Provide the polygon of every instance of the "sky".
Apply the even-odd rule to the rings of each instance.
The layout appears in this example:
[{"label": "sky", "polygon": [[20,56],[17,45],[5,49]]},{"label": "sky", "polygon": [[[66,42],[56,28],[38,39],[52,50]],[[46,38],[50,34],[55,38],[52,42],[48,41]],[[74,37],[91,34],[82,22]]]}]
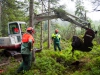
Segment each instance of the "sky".
[{"label": "sky", "polygon": [[[95,12],[95,10],[93,13],[92,7],[93,7],[89,1],[90,0],[85,0],[84,4],[87,11],[88,9],[89,12],[87,14],[88,17],[95,21],[95,20],[99,20],[100,22],[100,10],[99,12]],[[76,11],[75,10],[75,3],[73,1],[69,0],[60,0],[60,2],[59,2],[61,5],[65,5],[67,10],[71,11],[72,12]],[[23,0],[18,0],[21,1],[25,1]]]},{"label": "sky", "polygon": [[[89,1],[90,0],[86,0],[84,3],[84,5],[87,11],[88,9],[89,12],[87,14],[88,17],[95,21],[96,20],[100,20],[100,12],[93,12],[92,7],[93,9],[93,7]],[[73,2],[70,0],[65,1],[67,0],[60,0],[60,4],[63,5],[67,6],[66,7],[69,11],[73,11],[74,13],[75,9],[75,5],[74,2]]]}]

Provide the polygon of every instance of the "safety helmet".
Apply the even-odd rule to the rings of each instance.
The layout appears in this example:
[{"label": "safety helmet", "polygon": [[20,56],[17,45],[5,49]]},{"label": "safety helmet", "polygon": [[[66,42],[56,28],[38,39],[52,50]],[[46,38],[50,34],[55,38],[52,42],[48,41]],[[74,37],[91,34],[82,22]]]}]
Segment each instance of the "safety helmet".
[{"label": "safety helmet", "polygon": [[32,31],[30,32],[35,33],[35,30],[31,27],[29,27],[28,26],[27,31]]},{"label": "safety helmet", "polygon": [[58,29],[55,29],[55,33],[58,33]]}]

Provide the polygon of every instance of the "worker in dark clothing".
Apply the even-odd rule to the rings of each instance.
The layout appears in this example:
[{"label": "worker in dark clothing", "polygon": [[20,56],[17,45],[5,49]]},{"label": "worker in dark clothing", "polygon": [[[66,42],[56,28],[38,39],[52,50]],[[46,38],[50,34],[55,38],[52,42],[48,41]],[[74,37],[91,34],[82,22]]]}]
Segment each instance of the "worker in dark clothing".
[{"label": "worker in dark clothing", "polygon": [[56,32],[52,34],[52,38],[54,46],[54,50],[56,51],[57,49],[58,46],[59,51],[61,51],[60,42],[61,37],[60,34],[59,34],[57,29],[54,31]]},{"label": "worker in dark clothing", "polygon": [[34,29],[32,27],[28,27],[30,28],[27,28],[27,32],[23,34],[22,39],[21,49],[21,53],[23,61],[17,71],[18,74],[20,72],[23,71],[21,72],[29,70],[31,66],[32,60],[32,49],[34,41],[34,39],[32,35],[34,34]]}]

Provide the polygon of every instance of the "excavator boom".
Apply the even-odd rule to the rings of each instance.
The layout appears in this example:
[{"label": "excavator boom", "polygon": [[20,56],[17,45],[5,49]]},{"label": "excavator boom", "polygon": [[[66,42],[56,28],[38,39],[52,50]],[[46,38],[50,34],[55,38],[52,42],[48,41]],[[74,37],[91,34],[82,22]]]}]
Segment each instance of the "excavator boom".
[{"label": "excavator boom", "polygon": [[[50,20],[51,19],[55,19],[59,18],[64,21],[67,21],[81,27],[82,28],[86,29],[88,27],[86,27],[88,24],[89,23],[75,16],[70,14],[64,10],[60,9],[53,9],[52,12],[48,12],[41,14],[35,16],[34,19],[34,24],[36,24],[42,21]],[[81,21],[81,23],[77,21],[76,20],[76,19],[80,21]]]}]

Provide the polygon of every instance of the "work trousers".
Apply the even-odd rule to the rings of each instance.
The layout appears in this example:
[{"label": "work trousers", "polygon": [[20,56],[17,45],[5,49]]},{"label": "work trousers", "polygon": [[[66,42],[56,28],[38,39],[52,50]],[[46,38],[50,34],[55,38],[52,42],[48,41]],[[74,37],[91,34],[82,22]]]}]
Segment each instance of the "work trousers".
[{"label": "work trousers", "polygon": [[22,58],[23,60],[20,66],[17,71],[17,73],[21,72],[22,71],[28,71],[30,68],[32,64],[32,52],[29,54],[22,54]]},{"label": "work trousers", "polygon": [[61,51],[60,43],[54,43],[54,50],[56,51],[58,47],[59,51]]}]

